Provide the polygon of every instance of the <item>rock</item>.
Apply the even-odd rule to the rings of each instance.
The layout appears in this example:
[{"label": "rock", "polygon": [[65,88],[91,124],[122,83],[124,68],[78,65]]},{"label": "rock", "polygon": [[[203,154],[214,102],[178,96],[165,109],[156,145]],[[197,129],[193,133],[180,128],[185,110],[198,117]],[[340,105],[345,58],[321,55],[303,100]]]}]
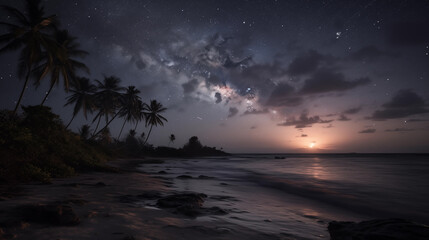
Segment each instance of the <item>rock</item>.
[{"label": "rock", "polygon": [[226,211],[218,207],[203,208],[204,199],[208,197],[204,194],[200,193],[186,193],[184,194],[178,194],[172,195],[162,198],[157,201],[157,205],[162,208],[174,208],[174,213],[181,214],[193,218],[203,215],[223,215],[228,214]]},{"label": "rock", "polygon": [[161,198],[161,194],[159,192],[155,191],[146,191],[138,195],[137,196],[137,197],[145,199],[152,200]]},{"label": "rock", "polygon": [[364,221],[358,223],[352,222],[340,222],[334,221],[329,223],[328,229],[331,236],[331,240],[371,240],[375,239],[392,240],[409,240],[407,239],[420,240],[429,239],[429,228],[428,226],[401,219],[380,219],[376,220]]},{"label": "rock", "polygon": [[161,194],[159,192],[155,191],[146,191],[138,195],[125,195],[119,196],[119,201],[123,203],[135,203],[140,202],[143,200],[153,200],[161,198]]},{"label": "rock", "polygon": [[192,179],[192,176],[186,175],[179,175],[181,176],[177,176],[176,178],[181,179]]},{"label": "rock", "polygon": [[175,208],[184,206],[190,208],[199,208],[203,206],[204,200],[207,196],[207,195],[200,193],[187,193],[183,194],[178,194],[170,195],[166,197],[162,198],[157,201],[157,205],[160,207],[165,208]]},{"label": "rock", "polygon": [[177,206],[175,213],[181,214],[189,217],[194,218],[201,215],[202,213],[199,208],[195,208],[187,206],[179,206],[178,208]]},{"label": "rock", "polygon": [[204,175],[199,175],[198,178],[201,179],[214,179],[214,177],[212,177]]},{"label": "rock", "polygon": [[103,182],[97,182],[95,185],[95,186],[100,187],[108,186]]},{"label": "rock", "polygon": [[80,219],[74,211],[72,207],[68,205],[28,205],[30,206],[25,206],[21,209],[23,214],[24,220],[31,222],[53,224],[51,225],[69,226],[76,225],[80,223]]}]

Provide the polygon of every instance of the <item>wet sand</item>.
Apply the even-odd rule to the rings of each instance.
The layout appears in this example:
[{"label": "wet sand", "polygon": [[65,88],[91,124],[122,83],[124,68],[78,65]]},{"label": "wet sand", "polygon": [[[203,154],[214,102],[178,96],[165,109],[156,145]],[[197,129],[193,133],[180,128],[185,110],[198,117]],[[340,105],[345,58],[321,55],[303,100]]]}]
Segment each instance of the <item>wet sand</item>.
[{"label": "wet sand", "polygon": [[[219,220],[203,220],[196,218],[190,218],[166,209],[161,209],[154,207],[148,207],[138,201],[132,201],[140,195],[149,195],[155,193],[165,197],[176,192],[169,187],[173,183],[168,180],[157,178],[135,170],[139,163],[148,160],[134,159],[120,159],[108,163],[120,169],[119,173],[93,173],[81,174],[75,177],[63,179],[54,179],[51,184],[26,184],[15,187],[7,186],[1,186],[2,197],[0,199],[0,239],[29,239],[33,240],[56,239],[162,239],[289,239],[284,236],[267,235],[242,226]],[[71,226],[63,226],[53,223],[34,220],[28,221],[22,217],[22,211],[16,210],[29,205],[35,206],[54,205],[70,206],[79,218],[79,224]]]}]

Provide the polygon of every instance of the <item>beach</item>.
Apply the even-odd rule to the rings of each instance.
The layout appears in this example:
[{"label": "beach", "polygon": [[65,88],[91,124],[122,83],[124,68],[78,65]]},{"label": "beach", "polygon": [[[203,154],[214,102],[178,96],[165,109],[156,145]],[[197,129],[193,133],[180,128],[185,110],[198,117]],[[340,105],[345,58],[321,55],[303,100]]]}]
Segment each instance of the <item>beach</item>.
[{"label": "beach", "polygon": [[[367,156],[363,157],[337,156],[291,156],[276,158],[272,155],[238,155],[228,157],[194,158],[118,159],[107,163],[119,171],[83,173],[71,178],[55,179],[49,184],[34,183],[15,186],[1,186],[0,213],[1,239],[330,239],[328,227],[332,221],[349,221],[358,222],[379,219],[399,218],[427,224],[427,198],[426,183],[427,174],[423,174],[427,164],[425,159],[413,159],[414,166],[410,165],[410,155],[395,160],[388,156]],[[408,222],[386,220],[391,225],[411,226]],[[407,175],[398,174],[395,169],[402,169],[409,165]],[[428,235],[428,228],[419,226],[418,231]],[[388,166],[385,159],[390,159],[391,167],[377,168],[380,164]],[[372,166],[364,168],[358,166],[367,165],[372,161]],[[373,174],[368,169],[374,169]],[[389,179],[390,174],[395,179]]]},{"label": "beach", "polygon": [[[135,171],[137,164],[145,160],[139,160],[121,159],[108,163],[122,170],[118,173],[95,173],[81,174],[75,177],[63,179],[55,179],[49,184],[25,184],[18,187],[2,186],[2,198],[0,202],[1,222],[8,227],[2,227],[0,238],[5,239],[138,239],[262,239],[279,239],[276,237],[261,233],[248,228],[222,221],[205,220],[198,220],[186,216],[175,214],[168,210],[163,210],[153,207],[145,207],[137,202],[123,200],[125,196],[136,196],[143,193],[153,191],[167,196],[172,191],[167,188],[172,183],[158,178],[154,178],[147,174]],[[54,223],[42,221],[42,223],[22,220],[17,208],[29,205],[51,205],[60,204],[72,207],[79,219],[79,224],[68,226],[59,226]]]}]

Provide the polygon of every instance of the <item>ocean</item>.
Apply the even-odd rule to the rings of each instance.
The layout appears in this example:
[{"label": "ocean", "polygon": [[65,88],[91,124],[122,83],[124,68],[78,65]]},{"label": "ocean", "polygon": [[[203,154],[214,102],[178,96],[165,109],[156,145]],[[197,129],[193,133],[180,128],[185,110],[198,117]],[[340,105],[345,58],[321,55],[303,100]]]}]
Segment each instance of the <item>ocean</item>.
[{"label": "ocean", "polygon": [[[402,218],[422,223],[429,224],[429,155],[407,154],[277,154],[273,155],[253,154],[243,154],[224,157],[181,159],[168,159],[162,164],[143,164],[140,170],[157,175],[159,171],[166,171],[160,176],[174,179],[173,189],[179,192],[184,191],[200,192],[209,195],[204,205],[208,207],[217,206],[226,210],[230,214],[219,216],[205,216],[197,219],[203,220],[220,219],[266,233],[282,236],[286,239],[329,239],[327,226],[330,221],[360,221],[378,218]],[[192,179],[179,179],[175,177],[183,174],[192,176]]]}]

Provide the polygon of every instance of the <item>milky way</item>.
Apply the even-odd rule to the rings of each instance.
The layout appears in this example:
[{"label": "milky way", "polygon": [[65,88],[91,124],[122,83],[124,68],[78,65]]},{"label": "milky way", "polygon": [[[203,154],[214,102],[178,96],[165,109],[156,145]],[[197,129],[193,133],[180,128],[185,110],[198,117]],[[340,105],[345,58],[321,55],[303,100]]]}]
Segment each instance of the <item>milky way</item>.
[{"label": "milky way", "polygon": [[[43,2],[47,13],[57,15],[62,27],[78,38],[81,48],[91,53],[83,60],[92,71],[86,76],[93,80],[112,75],[121,78],[124,86],[135,85],[142,93],[142,100],[157,99],[169,109],[165,115],[169,121],[164,128],[156,128],[152,140],[154,145],[166,145],[170,134],[176,134],[176,145],[180,146],[190,137],[196,135],[206,144],[234,152],[305,152],[309,151],[332,152],[423,152],[429,149],[429,9],[428,1],[164,1],[70,1],[48,0]],[[23,82],[18,80],[16,72],[17,51],[0,55],[1,108],[13,108]],[[72,107],[63,107],[66,94],[59,85],[46,103],[67,121],[72,115]],[[31,85],[24,99],[23,105],[39,103],[48,87],[43,84],[36,89]],[[71,128],[75,130],[87,121],[80,115]],[[23,2],[0,1],[21,9]],[[111,126],[114,134],[119,131],[121,120]],[[9,17],[1,14],[1,21],[7,21]],[[142,125],[137,132],[147,131]]]}]

